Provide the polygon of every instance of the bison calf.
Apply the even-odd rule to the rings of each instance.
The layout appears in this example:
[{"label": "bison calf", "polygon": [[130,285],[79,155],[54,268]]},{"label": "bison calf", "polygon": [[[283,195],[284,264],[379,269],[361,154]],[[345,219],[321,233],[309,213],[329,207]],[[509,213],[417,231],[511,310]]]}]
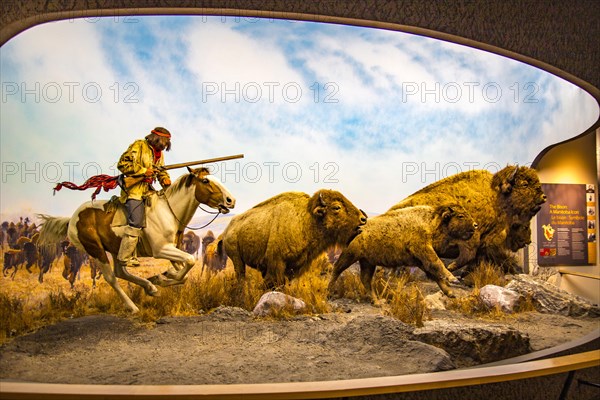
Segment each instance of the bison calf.
[{"label": "bison calf", "polygon": [[373,300],[374,298],[371,282],[376,266],[395,268],[414,265],[420,267],[430,279],[434,280],[446,296],[454,297],[447,283],[459,281],[446,268],[436,253],[440,249],[471,239],[478,225],[462,207],[455,205],[434,207],[418,206],[391,211],[373,218],[362,228],[362,232],[352,240],[336,262],[329,286],[329,292],[332,293],[333,286],[341,273],[358,260],[360,266],[362,283]]},{"label": "bison calf", "polygon": [[273,197],[257,205],[251,209],[233,218],[223,234],[223,248],[233,263],[238,278],[245,277],[245,265],[260,270],[267,286],[271,288],[284,284],[286,277],[291,279],[303,273],[310,263],[330,247],[337,244],[344,246],[358,233],[360,228],[367,220],[366,214],[357,208],[339,192],[331,190],[320,190],[312,196],[299,192],[287,192]]},{"label": "bison calf", "polygon": [[[451,176],[429,185],[413,194],[391,208],[391,210],[420,205],[435,206],[452,203],[458,203],[470,213],[479,225],[478,231],[466,244],[473,255],[472,260],[464,259],[457,267],[469,264],[468,270],[481,261],[490,262],[501,266],[505,272],[513,272],[519,268],[510,252],[518,250],[531,241],[528,237],[530,220],[540,209],[546,198],[542,190],[538,175],[534,169],[521,166],[508,166],[493,174],[484,170],[475,170],[464,172]],[[446,248],[439,256],[451,258],[455,257],[458,251],[457,246]]]}]

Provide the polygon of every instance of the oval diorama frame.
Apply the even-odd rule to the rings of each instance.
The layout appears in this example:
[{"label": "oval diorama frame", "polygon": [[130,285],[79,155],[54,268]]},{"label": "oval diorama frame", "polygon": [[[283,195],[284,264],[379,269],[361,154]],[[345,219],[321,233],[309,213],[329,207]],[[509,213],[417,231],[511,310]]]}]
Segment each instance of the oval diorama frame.
[{"label": "oval diorama frame", "polygon": [[[111,2],[91,2],[80,0],[69,2],[51,2],[36,0],[18,5],[12,2],[2,2],[0,46],[22,31],[42,23],[74,18],[124,15],[211,15],[277,18],[351,25],[407,32],[464,45],[514,59],[544,70],[571,82],[589,93],[600,106],[600,57],[596,40],[600,36],[596,3],[582,0],[549,5],[544,2],[477,2],[462,0],[447,2],[421,2],[386,0],[373,3],[358,1],[331,1],[313,2],[278,0],[264,1],[233,1],[223,0],[184,2],[165,0],[145,0],[126,7],[115,5]],[[564,345],[497,365],[436,373],[339,381],[241,385],[138,386],[100,385],[66,385],[0,382],[0,393],[4,399],[147,398],[222,398],[271,399],[326,398],[412,392],[415,398],[426,398],[429,390],[442,391],[463,388],[463,394],[474,385],[490,395],[499,389],[498,384],[506,384],[505,391],[513,384],[529,386],[529,391],[518,390],[520,394],[536,393],[548,383],[539,377],[565,381],[563,391],[573,378],[573,371],[600,367],[600,329],[585,337]],[[534,168],[551,148],[593,132],[600,127],[600,117],[583,132],[547,147],[533,161]]]}]

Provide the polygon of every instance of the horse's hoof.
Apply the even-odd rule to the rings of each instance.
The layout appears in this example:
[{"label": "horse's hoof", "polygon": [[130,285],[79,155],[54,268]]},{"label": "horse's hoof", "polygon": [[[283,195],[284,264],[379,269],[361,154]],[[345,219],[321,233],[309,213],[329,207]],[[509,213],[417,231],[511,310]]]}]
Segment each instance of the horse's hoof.
[{"label": "horse's hoof", "polygon": [[187,277],[181,280],[179,280],[167,278],[163,275],[156,275],[146,279],[149,281],[153,284],[158,286],[165,287],[183,284],[187,278]]},{"label": "horse's hoof", "polygon": [[164,282],[167,279],[162,275],[155,275],[146,279],[155,285],[162,286]]},{"label": "horse's hoof", "polygon": [[177,271],[175,270],[167,270],[162,273],[162,276],[169,279],[175,279],[175,278],[177,275]]}]

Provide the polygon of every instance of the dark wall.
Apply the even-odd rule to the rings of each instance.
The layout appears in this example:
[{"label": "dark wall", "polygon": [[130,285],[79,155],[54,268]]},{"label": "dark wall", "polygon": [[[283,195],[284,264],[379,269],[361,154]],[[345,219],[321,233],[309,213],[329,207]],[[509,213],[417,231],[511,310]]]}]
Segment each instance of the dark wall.
[{"label": "dark wall", "polygon": [[125,13],[146,14],[199,13],[217,13],[225,9],[245,15],[259,12],[263,12],[291,17],[295,14],[305,14],[308,19],[348,18],[363,22],[367,20],[408,26],[412,29],[431,30],[436,35],[455,35],[458,42],[479,41],[478,47],[495,47],[522,60],[541,65],[546,64],[544,68],[567,77],[587,90],[600,100],[600,41],[600,3],[593,0],[499,0],[391,0],[363,1],[325,0],[318,1],[292,0],[209,0],[204,1],[148,0],[131,2],[117,1],[58,0],[52,1],[38,0],[19,2],[9,0],[2,2],[0,22],[0,45],[20,31],[37,23],[58,18],[70,18],[82,15],[121,15]]}]

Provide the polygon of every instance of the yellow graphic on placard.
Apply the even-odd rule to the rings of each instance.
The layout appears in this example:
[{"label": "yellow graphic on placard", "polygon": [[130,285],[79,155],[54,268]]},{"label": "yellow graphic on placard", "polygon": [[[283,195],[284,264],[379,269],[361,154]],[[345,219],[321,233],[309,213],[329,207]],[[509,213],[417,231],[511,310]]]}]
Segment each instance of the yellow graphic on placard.
[{"label": "yellow graphic on placard", "polygon": [[551,241],[553,238],[555,231],[551,225],[549,224],[545,225],[542,225],[544,235],[547,241]]}]

